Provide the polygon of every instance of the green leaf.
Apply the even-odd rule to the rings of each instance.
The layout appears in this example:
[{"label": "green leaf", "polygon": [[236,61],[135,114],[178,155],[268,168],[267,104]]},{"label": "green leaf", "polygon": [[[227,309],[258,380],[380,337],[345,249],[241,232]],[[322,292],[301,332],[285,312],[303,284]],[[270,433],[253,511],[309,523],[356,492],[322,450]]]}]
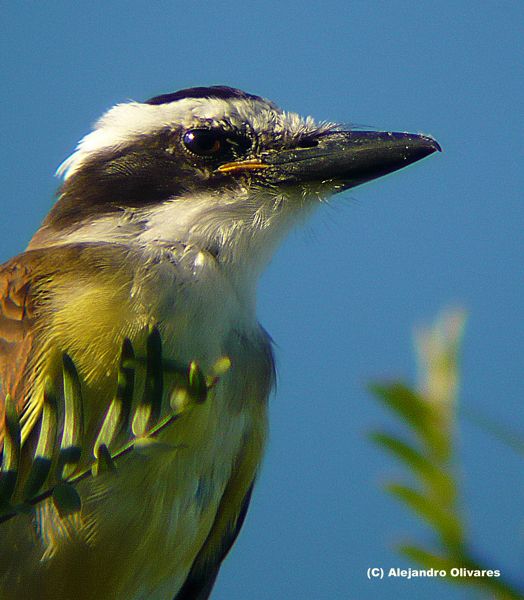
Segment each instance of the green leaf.
[{"label": "green leaf", "polygon": [[450,431],[441,417],[440,411],[420,394],[399,382],[387,385],[371,384],[370,390],[384,405],[398,415],[419,437],[424,443],[428,451],[441,461],[448,460],[451,452],[451,442]]},{"label": "green leaf", "polygon": [[81,500],[79,494],[73,486],[65,482],[58,483],[53,490],[52,496],[54,504],[60,516],[64,517],[79,511],[81,510]]},{"label": "green leaf", "polygon": [[388,492],[407,505],[410,509],[421,517],[426,521],[434,528],[441,539],[444,545],[455,548],[463,544],[463,535],[462,526],[459,520],[453,511],[443,509],[430,497],[428,497],[418,491],[401,484],[392,483],[387,486]]},{"label": "green leaf", "polygon": [[44,399],[37,446],[29,475],[24,488],[23,496],[24,500],[29,500],[39,492],[44,484],[49,474],[51,468],[54,448],[56,443],[57,423],[56,392],[48,380],[44,394]]},{"label": "green leaf", "polygon": [[450,569],[459,565],[454,559],[444,554],[438,554],[426,550],[418,546],[405,544],[399,546],[400,553],[427,569],[431,568],[439,570],[445,570],[449,574]]},{"label": "green leaf", "polygon": [[155,425],[161,414],[163,391],[163,377],[162,346],[160,334],[155,326],[147,338],[147,352],[145,385],[143,395],[141,401],[137,407],[135,413],[133,420],[132,429],[135,436],[140,437],[144,436],[148,430]]},{"label": "green leaf", "polygon": [[405,385],[399,382],[388,384],[371,384],[370,389],[375,396],[384,403],[384,405],[394,412],[410,425],[414,429],[423,435],[427,426],[427,422],[430,417],[430,408],[422,397]]},{"label": "green leaf", "polygon": [[128,428],[134,392],[135,372],[134,350],[130,340],[127,337],[123,342],[119,367],[117,377],[117,389],[114,397],[108,408],[98,435],[94,445],[94,455],[98,458],[98,449],[103,445],[109,448],[116,438],[124,431]]},{"label": "green leaf", "polygon": [[17,481],[20,461],[21,447],[21,435],[19,419],[16,406],[10,395],[7,394],[5,400],[5,412],[4,445],[2,455],[2,462],[0,476],[0,503],[7,505],[15,490]]},{"label": "green leaf", "polygon": [[78,461],[80,460],[84,427],[83,420],[83,404],[80,380],[75,366],[70,356],[64,353],[63,360],[64,415],[64,421],[62,437],[60,447],[58,476],[64,479],[66,479],[72,475],[76,469]]},{"label": "green leaf", "polygon": [[433,498],[438,500],[441,504],[451,506],[455,500],[457,495],[456,486],[454,480],[439,464],[434,462],[433,458],[427,456],[404,440],[400,438],[384,432],[372,432],[370,437],[375,443],[383,448],[411,470],[413,474],[420,479],[427,488],[429,493]]},{"label": "green leaf", "polygon": [[93,475],[98,475],[102,473],[112,472],[111,473],[116,472],[116,466],[112,457],[106,445],[101,443],[97,450],[97,461],[93,468]]},{"label": "green leaf", "polygon": [[200,367],[195,361],[191,361],[189,368],[188,379],[190,392],[192,396],[198,403],[202,403],[206,400],[207,394],[207,385],[206,380]]}]

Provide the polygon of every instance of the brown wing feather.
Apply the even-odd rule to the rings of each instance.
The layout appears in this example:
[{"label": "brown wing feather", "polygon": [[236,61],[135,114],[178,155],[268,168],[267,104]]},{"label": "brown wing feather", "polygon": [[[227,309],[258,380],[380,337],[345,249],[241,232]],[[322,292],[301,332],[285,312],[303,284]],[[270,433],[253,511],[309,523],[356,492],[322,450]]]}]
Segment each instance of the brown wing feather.
[{"label": "brown wing feather", "polygon": [[[0,423],[3,423],[4,404],[6,393],[14,399],[21,417],[23,442],[27,438],[38,419],[43,400],[44,377],[60,375],[62,353],[68,352],[81,372],[82,378],[105,379],[105,364],[116,364],[123,337],[115,335],[117,315],[112,314],[108,307],[112,306],[121,307],[124,315],[128,312],[124,302],[129,296],[132,274],[118,247],[92,244],[77,244],[31,250],[17,256],[0,267]],[[106,404],[102,402],[89,407],[94,412],[105,409]],[[102,366],[94,376],[89,371],[89,365]],[[101,335],[102,342],[96,346],[93,342]],[[108,295],[107,290],[115,290],[115,297]],[[94,319],[98,319],[93,327],[88,326]],[[0,425],[0,441],[4,426]],[[99,388],[96,394],[105,397]],[[100,416],[93,414],[93,422]],[[100,352],[95,357],[89,353]]]},{"label": "brown wing feather", "polygon": [[35,319],[33,298],[31,294],[31,258],[26,254],[21,254],[0,267],[0,438],[3,437],[4,407],[5,395],[10,394],[15,401],[20,412],[24,406],[26,394],[26,380],[24,373],[30,357],[34,339],[34,327]]},{"label": "brown wing feather", "polygon": [[27,439],[39,416],[43,401],[43,387],[47,377],[59,377],[61,373],[61,358],[63,353],[68,353],[74,362],[83,381],[92,384],[92,397],[84,398],[89,409],[90,424],[94,426],[107,405],[107,386],[113,387],[113,381],[107,378],[106,371],[115,369],[124,336],[136,337],[138,329],[146,335],[147,329],[146,317],[133,313],[134,307],[129,305],[134,274],[133,267],[127,259],[128,249],[114,245],[85,243],[30,250],[15,257],[0,267],[0,424],[3,420],[5,395],[9,393],[15,401],[21,416],[23,442]]}]

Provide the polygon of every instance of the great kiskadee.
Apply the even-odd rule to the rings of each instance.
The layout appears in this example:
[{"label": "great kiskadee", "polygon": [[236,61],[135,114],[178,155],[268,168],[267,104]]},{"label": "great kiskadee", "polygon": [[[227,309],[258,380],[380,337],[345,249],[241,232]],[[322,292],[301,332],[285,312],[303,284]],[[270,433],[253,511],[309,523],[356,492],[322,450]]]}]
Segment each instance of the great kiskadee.
[{"label": "great kiskadee", "polygon": [[[0,268],[0,362],[1,396],[13,398],[21,427],[22,450],[31,446],[41,424],[46,388],[51,380],[60,390],[64,354],[74,363],[82,386],[82,452],[92,457],[100,425],[116,387],[120,350],[127,339],[143,357],[152,327],[159,331],[165,359],[186,365],[195,360],[205,374],[224,356],[232,365],[214,387],[208,400],[164,430],[150,451],[123,459],[111,478],[88,478],[79,485],[83,503],[80,512],[62,516],[49,498],[4,524],[0,545],[1,598],[149,600],[202,600],[209,597],[221,563],[242,525],[263,452],[267,426],[267,402],[275,377],[270,338],[256,320],[255,303],[256,280],[286,232],[330,196],[404,167],[440,149],[436,141],[427,135],[348,130],[283,111],[263,98],[227,87],[191,88],[143,101],[118,104],[106,113],[58,170],[64,180],[56,202],[25,251]],[[144,373],[137,367],[137,387],[143,386]]]}]

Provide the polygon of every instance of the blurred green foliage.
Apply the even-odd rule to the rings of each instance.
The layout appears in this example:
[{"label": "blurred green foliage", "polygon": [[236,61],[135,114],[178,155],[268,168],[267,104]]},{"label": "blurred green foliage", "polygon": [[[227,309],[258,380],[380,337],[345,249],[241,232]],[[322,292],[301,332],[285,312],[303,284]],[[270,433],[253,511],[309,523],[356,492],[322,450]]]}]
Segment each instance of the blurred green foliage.
[{"label": "blurred green foliage", "polygon": [[[403,543],[397,550],[420,568],[446,570],[446,581],[467,586],[475,586],[484,596],[499,599],[524,600],[524,590],[519,590],[502,575],[498,577],[450,576],[451,569],[458,568],[481,571],[495,569],[476,558],[479,554],[468,539],[460,499],[460,488],[458,480],[459,462],[455,446],[457,423],[457,401],[459,382],[459,350],[465,322],[464,312],[456,311],[442,315],[434,326],[417,332],[415,344],[418,358],[419,382],[414,388],[400,382],[371,385],[372,394],[398,418],[402,434],[374,431],[370,437],[377,445],[403,465],[409,475],[408,482],[391,481],[386,486],[386,490],[429,526],[433,533],[433,541],[428,547],[414,542]],[[522,441],[499,426],[487,421],[482,426],[522,451]]]}]

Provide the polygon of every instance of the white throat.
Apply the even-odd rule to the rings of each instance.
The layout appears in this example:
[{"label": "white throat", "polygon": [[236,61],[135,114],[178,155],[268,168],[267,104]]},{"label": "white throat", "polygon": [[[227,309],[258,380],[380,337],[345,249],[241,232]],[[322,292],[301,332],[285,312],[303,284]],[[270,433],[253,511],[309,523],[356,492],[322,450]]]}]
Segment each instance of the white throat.
[{"label": "white throat", "polygon": [[124,211],[101,216],[84,223],[78,223],[70,230],[54,230],[42,228],[35,236],[27,249],[33,249],[67,244],[90,243],[111,243],[131,246],[144,253],[144,258],[155,257],[161,260],[168,248],[183,256],[182,265],[195,276],[204,277],[207,269],[220,269],[230,282],[239,297],[247,304],[254,306],[257,282],[261,273],[267,265],[279,244],[293,226],[303,220],[319,202],[302,194],[290,196],[275,192],[271,194],[264,190],[237,189],[233,191],[216,193],[210,192],[188,197],[173,198],[162,203],[139,209],[128,209]]}]

